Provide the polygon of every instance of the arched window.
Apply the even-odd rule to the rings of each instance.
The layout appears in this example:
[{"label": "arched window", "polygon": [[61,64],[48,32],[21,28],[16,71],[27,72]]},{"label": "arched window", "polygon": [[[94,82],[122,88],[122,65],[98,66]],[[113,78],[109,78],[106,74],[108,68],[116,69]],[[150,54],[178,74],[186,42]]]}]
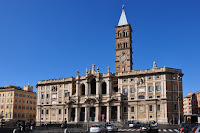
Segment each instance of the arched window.
[{"label": "arched window", "polygon": [[96,94],[96,80],[94,79],[92,80],[91,81],[91,94]]},{"label": "arched window", "polygon": [[85,85],[83,83],[81,86],[81,95],[85,95]]},{"label": "arched window", "polygon": [[106,94],[106,83],[104,81],[102,84],[102,94]]},{"label": "arched window", "polygon": [[144,95],[140,95],[139,94],[138,99],[145,99],[145,96]]}]

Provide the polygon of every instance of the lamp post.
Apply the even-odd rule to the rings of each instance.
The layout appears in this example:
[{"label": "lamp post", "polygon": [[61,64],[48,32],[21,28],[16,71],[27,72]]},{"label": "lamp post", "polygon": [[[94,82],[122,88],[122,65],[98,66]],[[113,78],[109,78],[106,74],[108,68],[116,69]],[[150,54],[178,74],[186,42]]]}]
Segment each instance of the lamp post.
[{"label": "lamp post", "polygon": [[180,116],[181,118],[180,113],[180,99],[179,86],[179,80],[181,77],[179,73],[176,75],[177,80],[178,94],[178,125],[180,125]]}]

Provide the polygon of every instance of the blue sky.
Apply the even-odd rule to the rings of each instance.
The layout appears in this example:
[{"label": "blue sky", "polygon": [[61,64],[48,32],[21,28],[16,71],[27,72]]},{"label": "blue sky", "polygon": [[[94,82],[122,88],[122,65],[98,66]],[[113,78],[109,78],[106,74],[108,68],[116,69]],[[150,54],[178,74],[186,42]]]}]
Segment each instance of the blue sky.
[{"label": "blue sky", "polygon": [[23,86],[29,83],[34,86],[36,92],[35,86],[39,80],[44,80],[56,78],[64,78],[76,76],[76,71],[80,70],[80,75],[85,75],[85,68],[91,68],[93,63],[99,67],[101,73],[106,72],[106,68],[110,65],[111,72],[115,73],[115,31],[114,26],[117,26],[120,17],[122,4],[125,4],[125,10],[128,21],[131,25],[133,30],[133,68],[135,70],[152,68],[152,64],[155,59],[159,68],[163,66],[182,69],[184,74],[183,81],[184,97],[190,92],[195,92],[200,90],[199,83],[200,67],[200,63],[199,59],[200,55],[199,48],[200,50],[200,0],[195,0],[191,1],[185,0],[104,0],[41,0],[22,0],[18,1],[14,0],[2,0],[0,3],[0,65],[0,86],[11,85]]}]

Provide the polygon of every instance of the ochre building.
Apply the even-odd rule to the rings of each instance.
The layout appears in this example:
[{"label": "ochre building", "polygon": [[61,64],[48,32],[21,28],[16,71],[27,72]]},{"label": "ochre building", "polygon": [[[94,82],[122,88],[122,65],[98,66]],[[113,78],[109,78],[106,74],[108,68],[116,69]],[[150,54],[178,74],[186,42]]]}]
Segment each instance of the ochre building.
[{"label": "ochre building", "polygon": [[3,119],[7,120],[11,119],[24,120],[27,122],[34,122],[36,117],[36,105],[37,95],[34,91],[33,93],[33,87],[28,85],[26,86],[24,86],[24,90],[23,91],[20,87],[12,86],[5,86],[0,88],[0,113],[3,118]]},{"label": "ochre building", "polygon": [[73,78],[54,79],[39,81],[37,85],[37,118],[36,116],[37,123],[61,123],[65,121],[74,123],[82,121],[83,122],[91,121],[98,122],[103,120],[108,122],[115,121],[137,121],[144,122],[156,120],[159,123],[168,123],[169,121],[176,122],[183,120],[183,107],[182,78],[183,74],[181,69],[177,69],[165,67],[157,67],[155,60],[151,69],[139,70],[132,70],[132,29],[130,24],[128,24],[124,9],[123,7],[121,16],[118,24],[115,28],[116,32],[115,36],[116,42],[116,73],[111,73],[110,68],[107,68],[107,73],[100,73],[100,69],[95,67],[93,64],[92,69],[86,69],[85,75],[79,75],[79,71],[77,71],[77,76]]}]

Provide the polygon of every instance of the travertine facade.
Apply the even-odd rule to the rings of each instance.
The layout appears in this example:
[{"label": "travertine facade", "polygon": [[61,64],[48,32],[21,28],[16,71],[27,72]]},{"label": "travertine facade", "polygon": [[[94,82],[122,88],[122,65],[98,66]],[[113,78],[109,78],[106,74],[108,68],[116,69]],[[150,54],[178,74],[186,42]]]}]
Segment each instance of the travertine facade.
[{"label": "travertine facade", "polygon": [[182,70],[164,67],[158,68],[155,61],[154,61],[152,69],[140,70],[132,70],[132,32],[131,25],[127,23],[127,20],[123,9],[119,24],[119,25],[115,27],[116,31],[116,73],[111,73],[109,66],[107,69],[107,73],[100,73],[100,70],[93,65],[91,70],[86,69],[86,74],[81,76],[80,76],[78,70],[76,78],[70,78],[46,80],[38,82],[37,116],[36,118],[38,123],[61,123],[65,121],[71,122],[88,121],[88,120],[98,122],[104,120],[108,122],[115,120],[115,121],[132,120],[145,122],[155,120],[161,123],[167,123],[170,121],[176,121],[180,118],[182,121],[183,114],[182,101],[183,97],[182,90]]},{"label": "travertine facade", "polygon": [[[0,112],[2,117],[3,115],[3,119],[7,120],[10,119],[15,119],[24,120],[27,122],[34,122],[36,117],[36,98],[37,94],[35,92],[31,91],[26,91],[21,89],[21,88],[14,86],[6,86],[0,88]],[[24,88],[32,88],[32,86],[26,85],[28,86],[24,86]]]}]

